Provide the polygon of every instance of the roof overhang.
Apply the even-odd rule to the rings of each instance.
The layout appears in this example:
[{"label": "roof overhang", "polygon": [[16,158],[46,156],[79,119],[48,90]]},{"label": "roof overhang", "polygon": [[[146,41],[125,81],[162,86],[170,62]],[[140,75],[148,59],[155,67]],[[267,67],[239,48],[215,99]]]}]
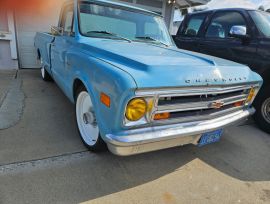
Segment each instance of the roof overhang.
[{"label": "roof overhang", "polygon": [[177,7],[182,8],[187,8],[197,6],[204,5],[211,1],[212,0],[176,0],[176,3]]}]

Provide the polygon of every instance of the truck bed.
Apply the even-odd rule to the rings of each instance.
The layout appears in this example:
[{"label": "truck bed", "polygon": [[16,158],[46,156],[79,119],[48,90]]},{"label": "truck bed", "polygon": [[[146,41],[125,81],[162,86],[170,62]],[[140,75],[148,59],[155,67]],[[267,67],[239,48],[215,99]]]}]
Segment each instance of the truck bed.
[{"label": "truck bed", "polygon": [[39,58],[41,58],[43,62],[43,65],[46,66],[50,67],[51,61],[51,55],[50,57],[51,49],[51,43],[54,42],[55,38],[51,33],[42,32],[38,32],[36,35],[35,40],[35,46],[38,52]]}]

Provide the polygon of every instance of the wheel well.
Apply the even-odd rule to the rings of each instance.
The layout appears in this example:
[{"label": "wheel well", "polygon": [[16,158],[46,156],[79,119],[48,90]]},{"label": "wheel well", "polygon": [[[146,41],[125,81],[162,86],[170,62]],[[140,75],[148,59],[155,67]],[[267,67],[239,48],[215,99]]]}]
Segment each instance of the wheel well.
[{"label": "wheel well", "polygon": [[268,72],[268,70],[261,74],[262,77],[264,81],[263,83],[263,87],[269,87],[270,85],[270,76],[269,78],[270,74],[270,68]]},{"label": "wheel well", "polygon": [[74,101],[76,101],[76,97],[78,96],[76,96],[78,88],[81,87],[85,87],[85,86],[81,80],[79,79],[75,79],[75,80],[73,84],[73,95]]},{"label": "wheel well", "polygon": [[39,48],[37,51],[37,55],[38,59],[41,59],[41,54]]}]

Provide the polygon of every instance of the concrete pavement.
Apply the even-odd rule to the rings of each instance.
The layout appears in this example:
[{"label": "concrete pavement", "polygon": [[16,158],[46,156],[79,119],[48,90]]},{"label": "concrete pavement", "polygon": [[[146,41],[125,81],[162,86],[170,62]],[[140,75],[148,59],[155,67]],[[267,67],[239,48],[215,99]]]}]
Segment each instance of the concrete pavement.
[{"label": "concrete pavement", "polygon": [[40,79],[38,71],[25,70],[19,72],[18,79],[23,81],[21,89],[24,94],[23,114],[18,123],[7,129],[0,131],[0,204],[13,203],[96,203],[104,204],[109,203],[121,204],[136,203],[159,203],[163,204],[200,203],[270,203],[270,136],[262,132],[253,124],[247,124],[243,126],[228,129],[219,143],[200,148],[191,145],[177,148],[129,157],[118,157],[106,152],[99,154],[94,154],[87,151],[81,142],[76,127],[74,117],[74,108],[54,83],[45,83]]},{"label": "concrete pavement", "polygon": [[10,85],[10,83],[16,76],[17,71],[15,70],[10,71],[6,71],[0,70],[0,104],[2,103],[4,99],[6,94],[7,94],[7,91]]},{"label": "concrete pavement", "polygon": [[15,79],[11,79],[9,84],[10,84],[4,93],[1,101],[0,108],[0,130],[7,129],[17,124],[20,120],[23,114],[24,101],[25,97],[23,92],[22,89],[22,81],[21,79],[13,78]]},{"label": "concrete pavement", "polygon": [[[39,72],[28,70],[18,74],[17,80],[22,80],[22,91],[24,95],[24,104],[21,119],[16,126],[0,131],[0,136],[1,140],[0,147],[0,165],[15,162],[32,160],[79,151],[86,150],[79,140],[74,118],[74,107],[64,96],[54,83],[44,83],[39,77]],[[10,98],[16,99],[16,95]]]}]

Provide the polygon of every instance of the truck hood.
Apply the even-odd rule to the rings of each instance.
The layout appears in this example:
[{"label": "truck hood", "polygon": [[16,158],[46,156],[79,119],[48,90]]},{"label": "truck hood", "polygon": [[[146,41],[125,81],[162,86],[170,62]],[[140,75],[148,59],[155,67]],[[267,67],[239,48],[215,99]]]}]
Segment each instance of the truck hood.
[{"label": "truck hood", "polygon": [[176,47],[166,47],[148,43],[134,42],[131,43],[123,41],[103,40],[99,40],[89,43],[89,39],[80,45],[88,47],[87,51],[91,51],[91,55],[109,63],[123,70],[131,75],[139,88],[172,87],[216,85],[237,84],[251,82],[257,82],[261,81],[261,77],[250,70],[247,66],[238,64],[233,62],[214,57],[192,52],[177,49]]}]

